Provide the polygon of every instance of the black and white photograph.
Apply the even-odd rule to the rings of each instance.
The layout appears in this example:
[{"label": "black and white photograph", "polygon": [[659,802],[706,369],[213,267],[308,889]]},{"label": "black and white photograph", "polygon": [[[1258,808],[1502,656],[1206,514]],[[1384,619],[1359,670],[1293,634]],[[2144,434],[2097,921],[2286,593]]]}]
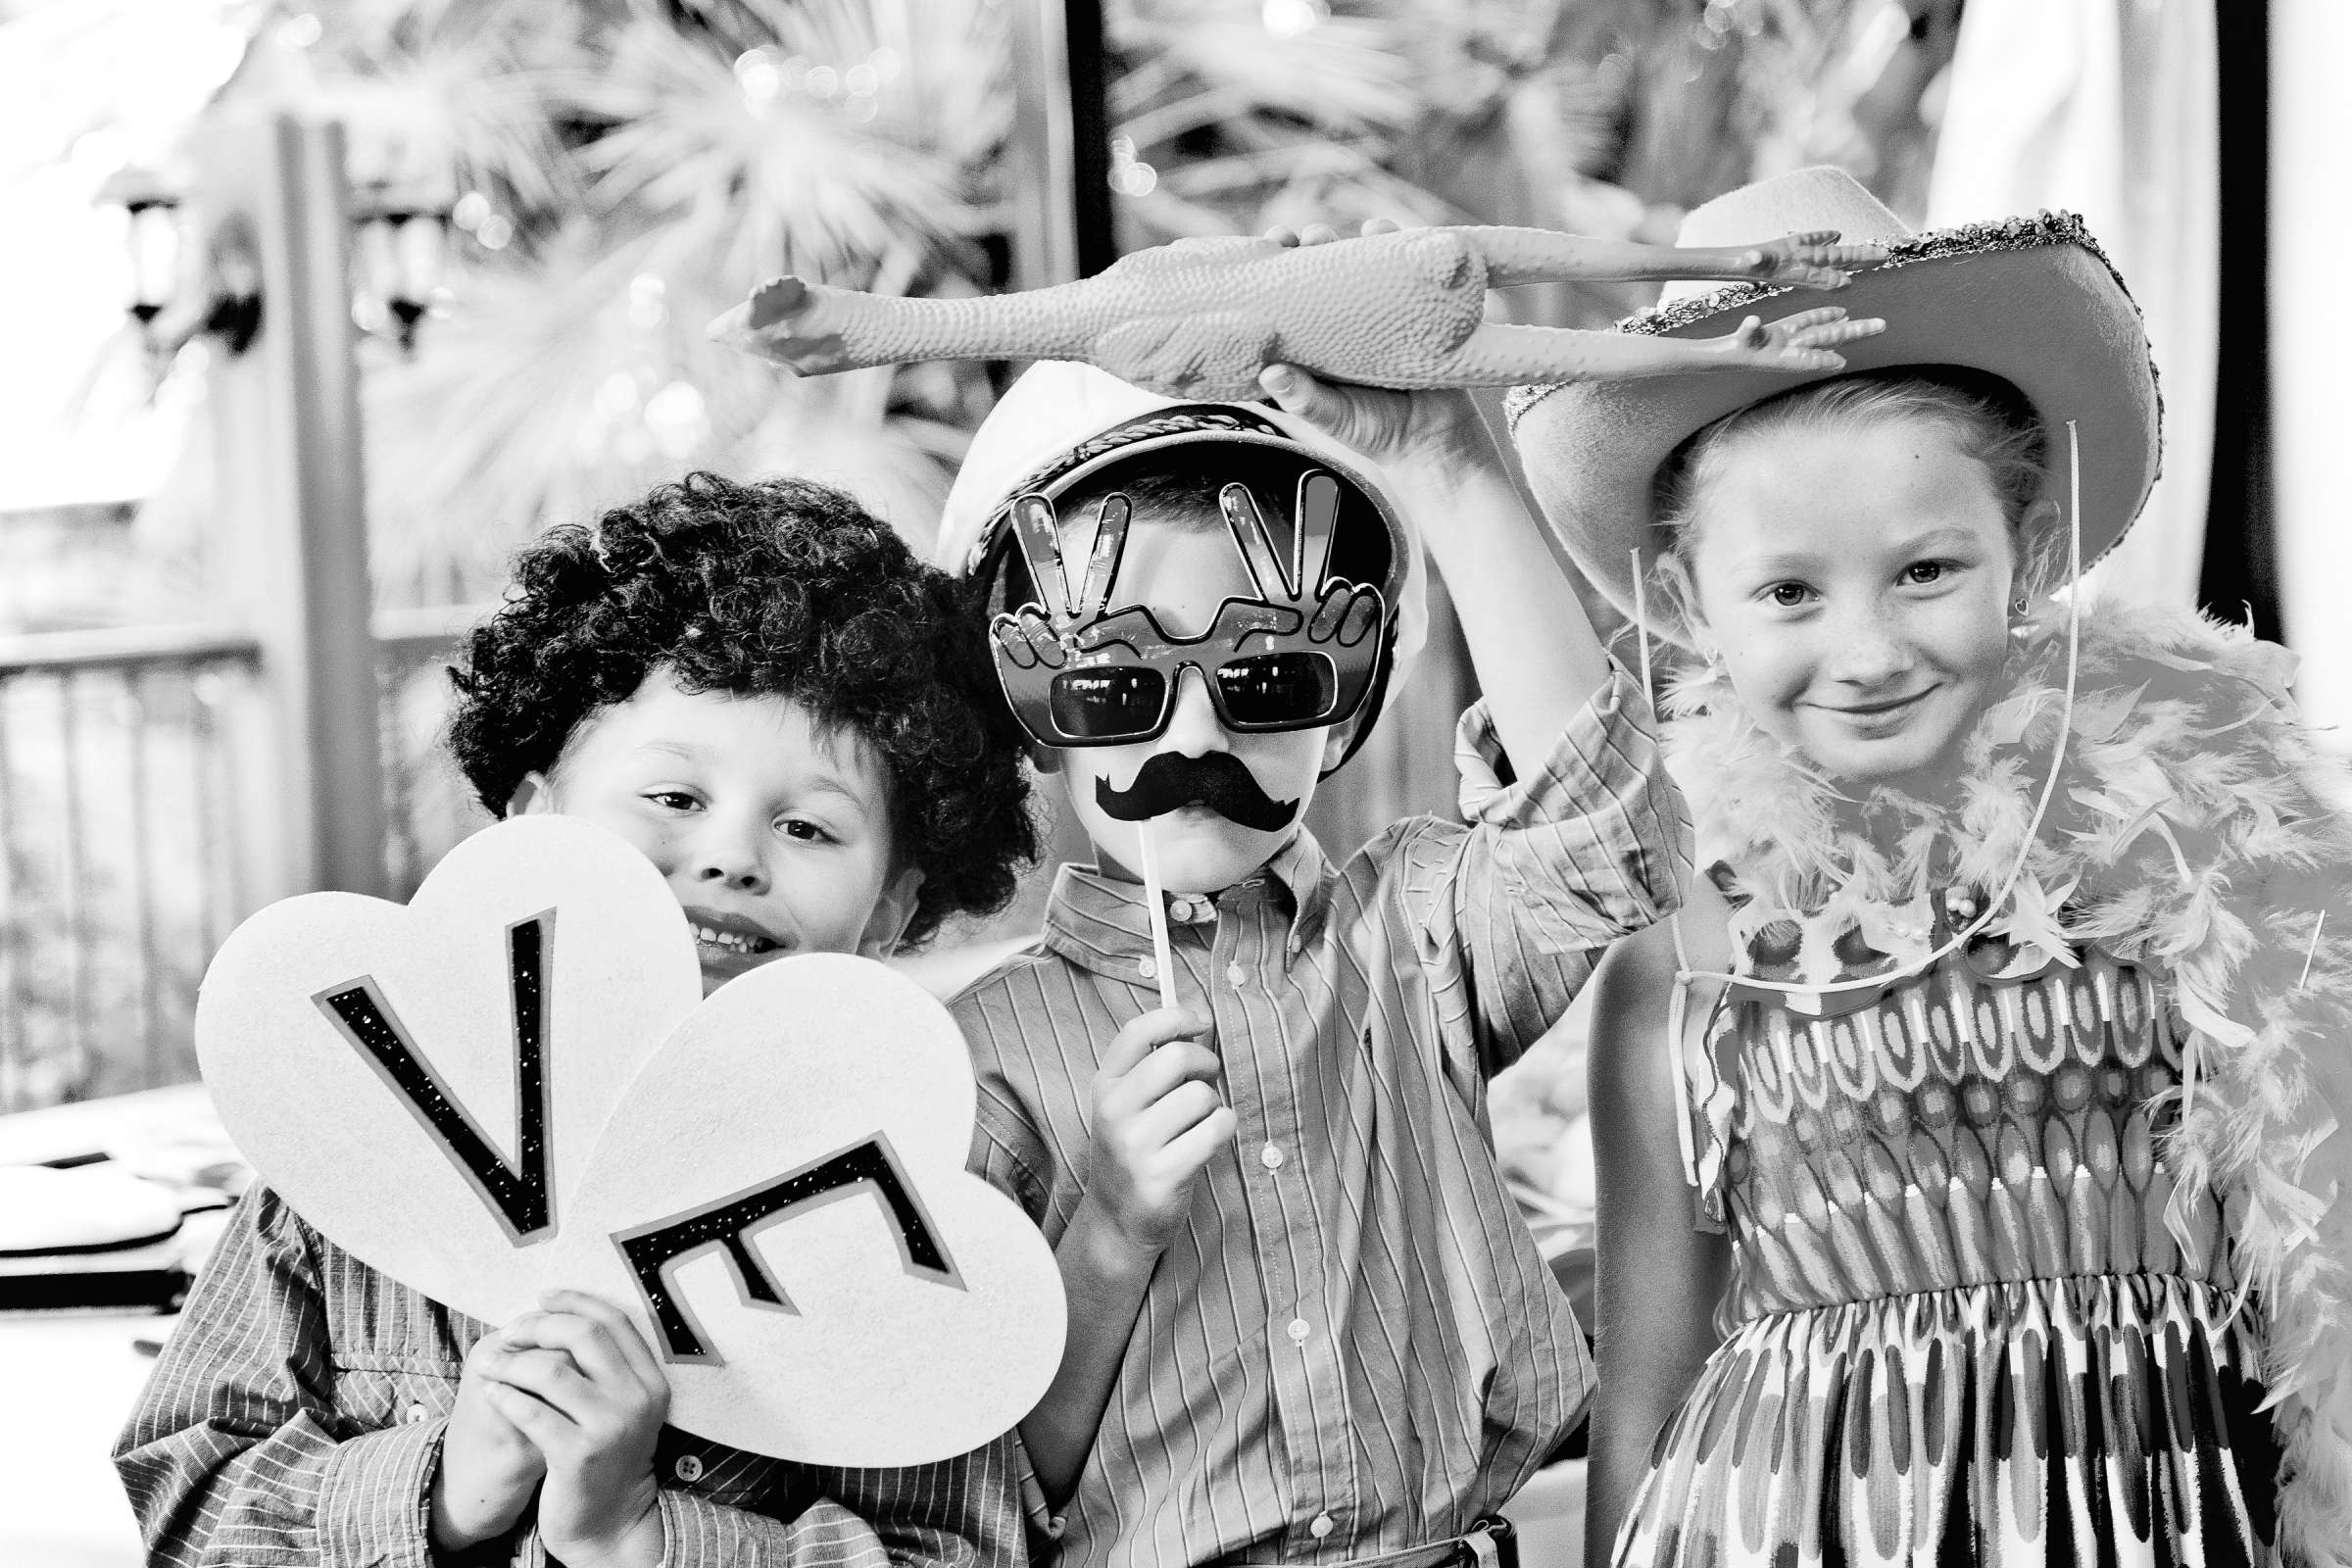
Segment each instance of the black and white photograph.
[{"label": "black and white photograph", "polygon": [[2334,467],[2352,423],[2352,7],[2343,0],[0,0],[0,1537],[11,1568],[2352,1568],[2352,520]]}]

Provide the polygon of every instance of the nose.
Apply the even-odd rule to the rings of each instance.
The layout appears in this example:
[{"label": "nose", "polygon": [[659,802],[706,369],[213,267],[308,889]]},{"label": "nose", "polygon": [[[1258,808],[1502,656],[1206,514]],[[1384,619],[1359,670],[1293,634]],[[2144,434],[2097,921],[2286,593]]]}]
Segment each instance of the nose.
[{"label": "nose", "polygon": [[1830,638],[1831,655],[1828,663],[1830,673],[1839,681],[1865,688],[1884,686],[1905,674],[1913,663],[1913,651],[1897,616],[1881,605],[1860,606],[1845,615],[1830,617],[1826,628]]},{"label": "nose", "polygon": [[700,824],[690,846],[689,868],[690,879],[700,885],[714,885],[752,896],[763,895],[772,885],[765,858],[766,839],[765,822],[753,822],[749,818],[710,812]]},{"label": "nose", "polygon": [[1208,694],[1205,672],[1189,666],[1179,671],[1173,711],[1163,739],[1171,750],[1186,756],[1201,756],[1211,751],[1230,751],[1230,741]]}]

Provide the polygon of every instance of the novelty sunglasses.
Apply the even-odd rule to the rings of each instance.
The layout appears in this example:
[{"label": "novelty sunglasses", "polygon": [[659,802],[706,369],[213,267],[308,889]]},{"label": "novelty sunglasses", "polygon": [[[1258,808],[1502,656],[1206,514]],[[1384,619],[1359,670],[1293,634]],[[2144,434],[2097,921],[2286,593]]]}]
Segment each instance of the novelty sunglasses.
[{"label": "novelty sunglasses", "polygon": [[1133,513],[1127,497],[1114,493],[1100,502],[1082,582],[1073,593],[1054,504],[1038,493],[1018,497],[1008,509],[1011,527],[1039,600],[994,617],[991,626],[999,680],[1020,724],[1039,744],[1058,748],[1127,744],[1154,739],[1166,729],[1185,668],[1198,672],[1221,723],[1236,733],[1270,733],[1334,725],[1355,716],[1373,687],[1383,650],[1386,604],[1379,588],[1326,577],[1343,488],[1333,473],[1316,468],[1300,475],[1289,562],[1283,562],[1249,488],[1231,483],[1220,492],[1220,509],[1258,595],[1225,600],[1207,632],[1189,640],[1170,636],[1145,605],[1106,614]]}]

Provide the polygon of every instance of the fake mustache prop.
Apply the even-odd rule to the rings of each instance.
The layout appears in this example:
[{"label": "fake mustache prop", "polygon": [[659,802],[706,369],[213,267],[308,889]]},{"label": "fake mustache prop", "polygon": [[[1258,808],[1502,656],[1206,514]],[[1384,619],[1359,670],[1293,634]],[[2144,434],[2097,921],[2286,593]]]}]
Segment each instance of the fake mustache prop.
[{"label": "fake mustache prop", "polygon": [[1246,765],[1228,753],[1211,753],[1196,758],[1164,753],[1148,758],[1127,790],[1114,789],[1105,778],[1096,780],[1096,804],[1107,816],[1124,821],[1144,821],[1195,805],[1202,806],[1249,829],[1269,832],[1288,826],[1298,813],[1299,801],[1275,801],[1263,791]]}]

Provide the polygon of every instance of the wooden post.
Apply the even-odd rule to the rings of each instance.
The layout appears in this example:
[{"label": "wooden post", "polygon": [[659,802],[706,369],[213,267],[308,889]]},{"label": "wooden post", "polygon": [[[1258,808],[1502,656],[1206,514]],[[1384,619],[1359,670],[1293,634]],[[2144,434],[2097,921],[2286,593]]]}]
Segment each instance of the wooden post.
[{"label": "wooden post", "polygon": [[367,558],[360,421],[348,264],[349,226],[341,125],[281,114],[224,119],[202,136],[197,201],[217,268],[259,274],[260,329],[241,355],[215,338],[208,395],[217,455],[207,576],[216,613],[250,630],[262,647],[259,710],[237,724],[243,839],[252,872],[244,893],[249,906],[305,890],[334,889],[382,895],[387,883],[377,684]]}]

